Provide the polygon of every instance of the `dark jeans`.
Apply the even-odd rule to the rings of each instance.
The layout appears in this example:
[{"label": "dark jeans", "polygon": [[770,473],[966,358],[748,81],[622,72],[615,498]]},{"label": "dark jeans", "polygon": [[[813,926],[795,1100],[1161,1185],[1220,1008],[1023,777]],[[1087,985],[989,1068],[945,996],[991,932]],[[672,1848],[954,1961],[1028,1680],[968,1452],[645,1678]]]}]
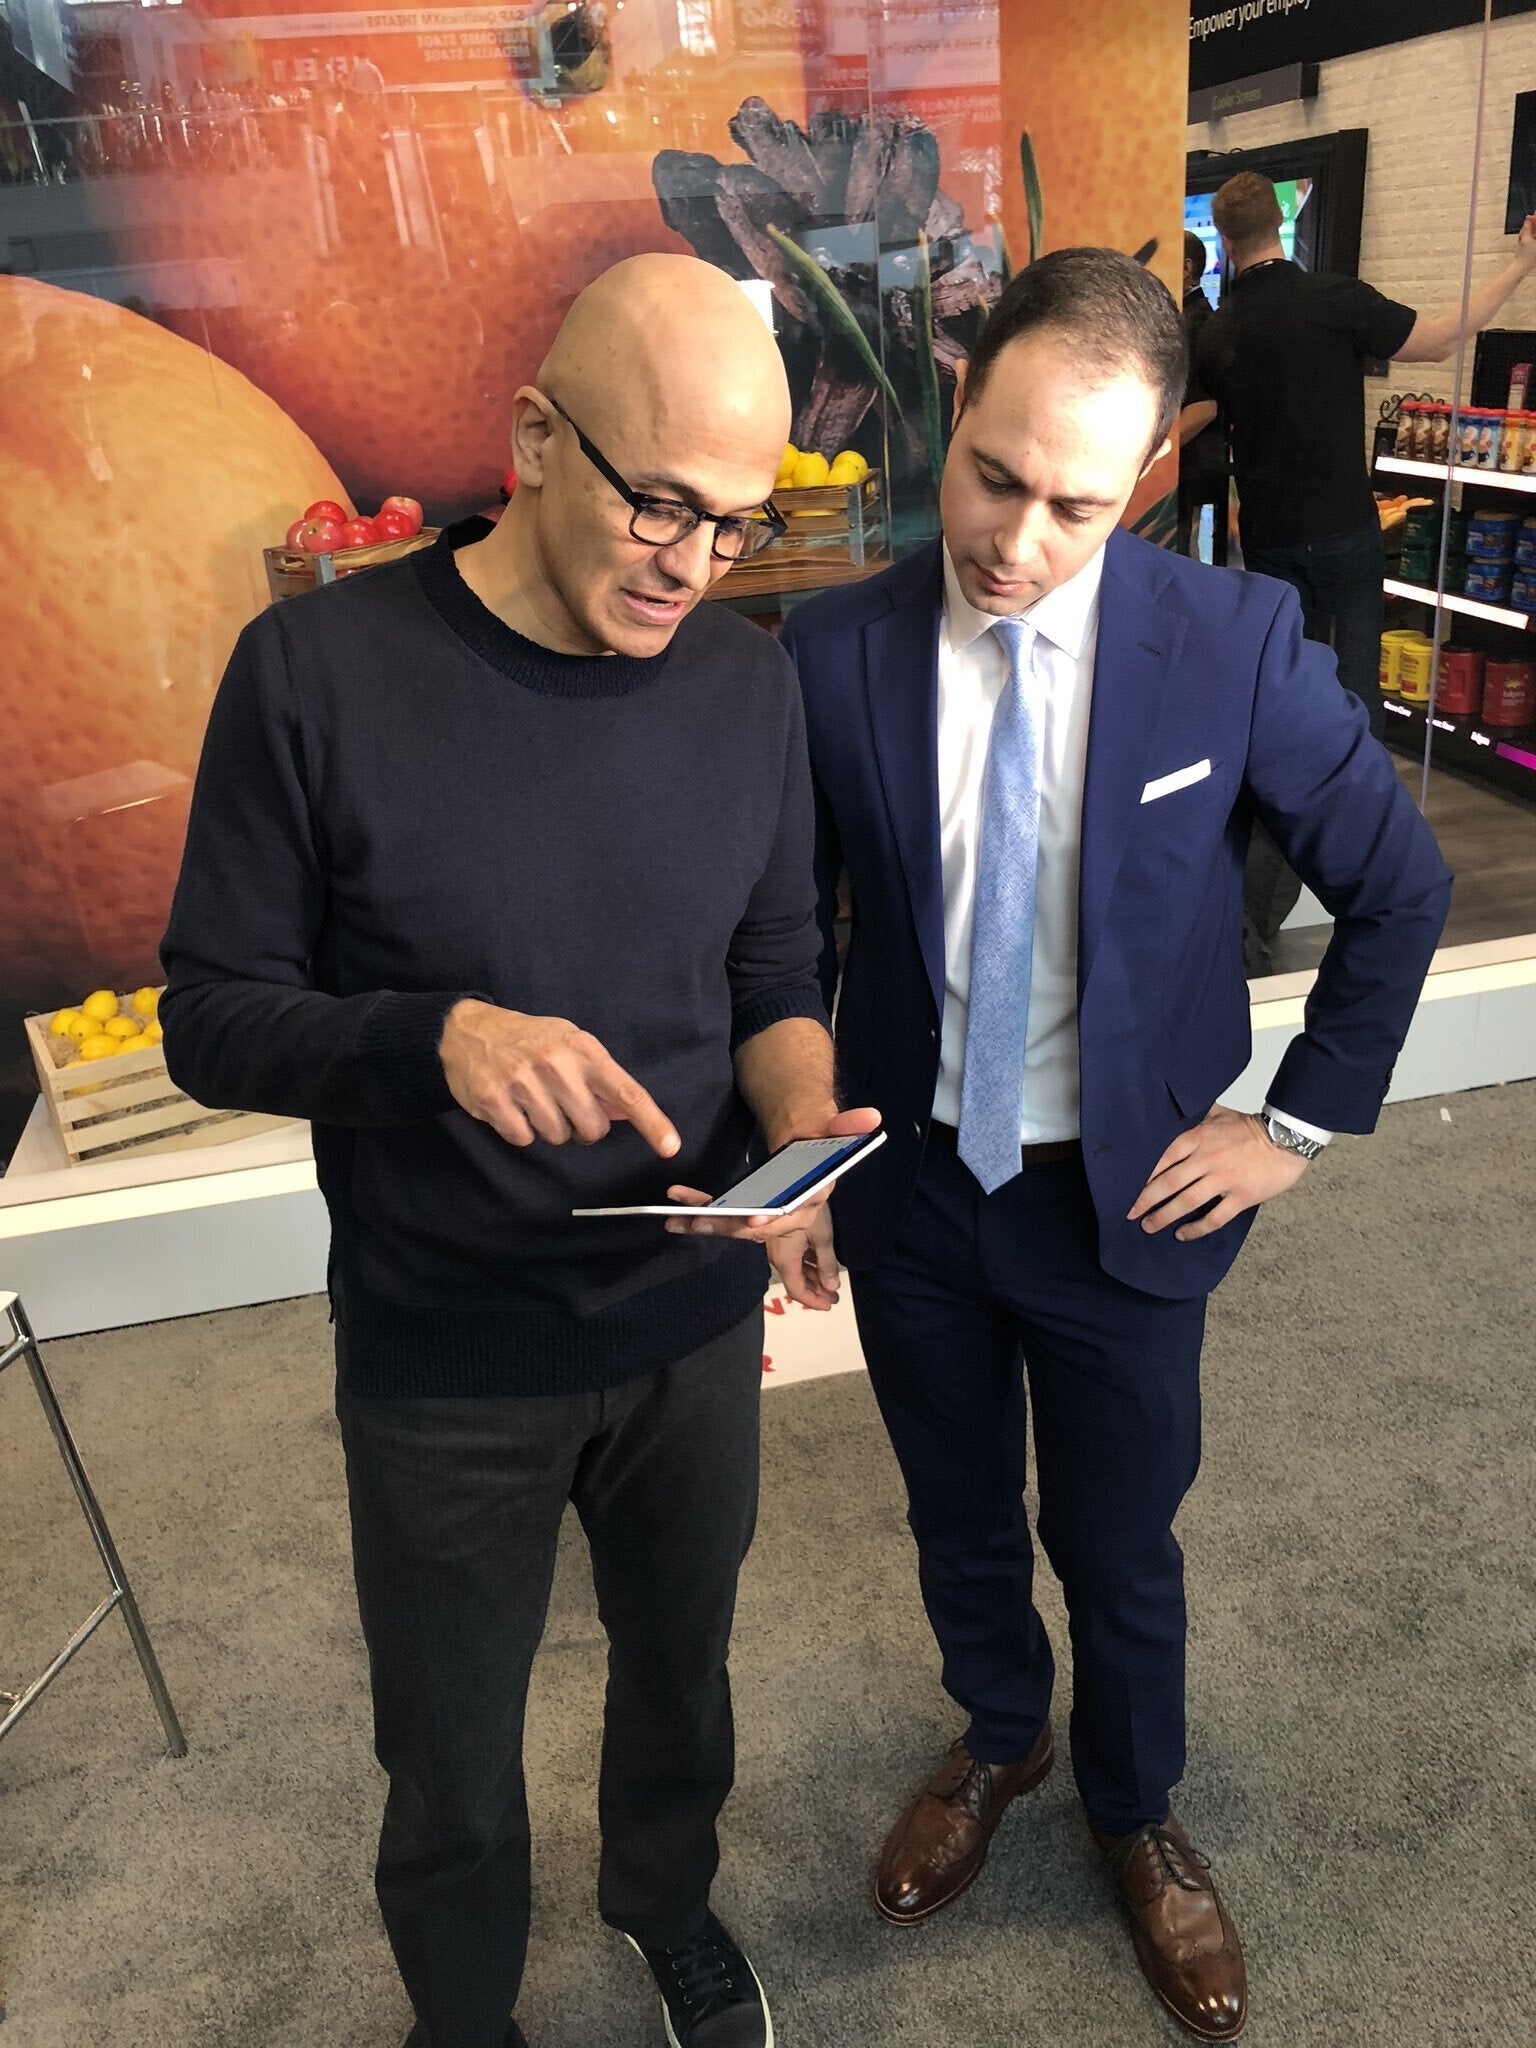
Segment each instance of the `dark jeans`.
[{"label": "dark jeans", "polygon": [[609,1657],[600,1787],[599,1909],[607,1923],[648,1944],[682,1941],[701,1925],[718,1859],[716,1820],[733,1782],[734,1742],[727,1659],[739,1567],[752,1537],[757,1493],[762,1324],[760,1312],[683,1361],[602,1392],[558,1397],[336,1397],[345,1448],[359,1604],[371,1668],[377,1756],[390,1778],[377,1869],[378,1900],[403,1981],[434,2048],[499,2048],[521,1983],[530,1915],[530,1839],[521,1750],[529,1671],[543,1630],[563,1508],[573,1502],[586,1533]]},{"label": "dark jeans", "polygon": [[1267,548],[1243,547],[1246,568],[1290,583],[1300,594],[1307,638],[1334,645],[1340,683],[1364,704],[1373,734],[1381,739],[1385,724],[1379,685],[1380,643],[1384,622],[1384,551],[1378,524],[1322,541]]},{"label": "dark jeans", "polygon": [[931,1145],[897,1242],[877,1267],[852,1273],[854,1305],[870,1378],[907,1487],[923,1600],[941,1652],[943,1685],[970,1718],[965,1740],[981,1762],[1018,1762],[1027,1755],[1050,1711],[1054,1654],[1032,1596],[1034,1558],[1024,1497],[1027,1426],[1032,1411],[1039,1502],[1038,1536],[1065,1594],[1073,1651],[1072,1762],[1091,1821],[1111,1834],[1162,1821],[1185,1762],[1185,1624],[1182,1555],[1171,1524],[1199,1465],[1199,1369],[1206,1301],[1156,1299],[1116,1281],[1099,1265],[1097,1224],[1081,1160],[1029,1167],[988,1197],[956,1155]]},{"label": "dark jeans", "polygon": [[[1378,525],[1321,541],[1270,548],[1244,548],[1245,567],[1289,583],[1301,597],[1306,637],[1334,647],[1340,684],[1364,704],[1372,734],[1381,740],[1386,726],[1379,685],[1381,635],[1384,628],[1384,551]],[[1244,906],[1245,970],[1251,978],[1271,971],[1271,951],[1284,920],[1300,897],[1301,885],[1262,826],[1255,826],[1245,877]]]}]

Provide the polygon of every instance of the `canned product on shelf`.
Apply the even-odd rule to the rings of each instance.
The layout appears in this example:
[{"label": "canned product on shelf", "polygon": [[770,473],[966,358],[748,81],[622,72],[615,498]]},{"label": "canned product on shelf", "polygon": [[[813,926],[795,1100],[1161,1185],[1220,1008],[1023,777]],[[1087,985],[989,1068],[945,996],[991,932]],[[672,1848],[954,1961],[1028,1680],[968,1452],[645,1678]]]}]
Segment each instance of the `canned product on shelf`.
[{"label": "canned product on shelf", "polygon": [[1484,655],[1476,649],[1448,646],[1442,649],[1440,671],[1435,693],[1437,712],[1450,716],[1477,715],[1481,707],[1484,689]]},{"label": "canned product on shelf", "polygon": [[1503,415],[1493,410],[1483,410],[1478,417],[1475,463],[1477,467],[1490,470],[1497,468],[1502,437]]},{"label": "canned product on shelf", "polygon": [[1494,727],[1513,728],[1529,724],[1536,716],[1536,663],[1529,660],[1496,661],[1491,659],[1486,663],[1481,722]]},{"label": "canned product on shelf", "polygon": [[1536,566],[1522,570],[1517,568],[1511,583],[1509,601],[1511,608],[1529,615],[1536,614]]},{"label": "canned product on shelf", "polygon": [[1464,594],[1467,598],[1495,605],[1507,604],[1509,598],[1513,573],[1513,564],[1509,562],[1501,563],[1484,562],[1469,565],[1464,587]]},{"label": "canned product on shelf", "polygon": [[1469,559],[1476,564],[1512,561],[1522,526],[1521,517],[1518,512],[1484,511],[1474,516],[1468,523],[1466,549]]},{"label": "canned product on shelf", "polygon": [[1450,454],[1451,405],[1438,403],[1430,408],[1430,459],[1442,466],[1448,462]]},{"label": "canned product on shelf", "polygon": [[1399,670],[1402,650],[1405,644],[1426,639],[1421,635],[1407,629],[1395,629],[1385,632],[1381,637],[1379,683],[1381,691],[1386,694],[1397,694],[1400,685]]},{"label": "canned product on shelf", "polygon": [[1403,401],[1399,406],[1393,450],[1394,455],[1400,458],[1410,459],[1414,456],[1417,443],[1417,429],[1419,406],[1416,401]]},{"label": "canned product on shelf", "polygon": [[1459,419],[1457,437],[1457,461],[1464,466],[1477,466],[1478,438],[1481,416],[1475,409],[1462,409]]},{"label": "canned product on shelf", "polygon": [[1520,411],[1506,414],[1500,448],[1498,465],[1501,471],[1511,474],[1519,473],[1523,464],[1531,416]]},{"label": "canned product on shelf", "polygon": [[1406,703],[1428,703],[1434,652],[1433,643],[1425,635],[1417,634],[1407,637],[1399,647],[1396,662],[1397,692]]}]

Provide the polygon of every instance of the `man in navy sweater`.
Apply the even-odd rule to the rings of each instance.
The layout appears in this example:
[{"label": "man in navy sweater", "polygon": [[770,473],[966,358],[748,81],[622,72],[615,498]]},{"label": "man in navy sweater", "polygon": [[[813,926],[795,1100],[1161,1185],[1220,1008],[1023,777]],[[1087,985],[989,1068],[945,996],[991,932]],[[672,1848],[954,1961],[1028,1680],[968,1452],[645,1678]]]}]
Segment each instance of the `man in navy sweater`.
[{"label": "man in navy sweater", "polygon": [[755,1515],[764,1241],[792,1296],[829,1306],[838,1278],[824,1209],[704,1236],[646,1219],[573,1221],[576,1207],[653,1200],[692,1189],[728,1186],[754,1143],[872,1128],[874,1113],[837,1114],[817,965],[810,787],[796,678],[770,636],[700,598],[776,525],[766,503],[790,417],[784,373],[770,334],[733,282],[692,258],[650,256],[619,265],[579,298],[538,377],[514,398],[515,495],[499,526],[470,522],[413,557],[266,612],[241,635],[211,716],[163,963],[165,1048],[171,1072],[200,1102],[306,1116],[332,1224],[331,1285],[358,1595],[371,1666],[377,1751],[390,1782],[376,1877],[384,1921],[416,2015],[410,2048],[499,2048],[512,2041],[529,1918],[529,1831],[521,1755],[524,1702],[567,1500],[584,1522],[610,1655],[601,1786],[600,1911],[650,1963],[673,2048],[769,2048],[773,2031],[756,1973],[708,1904],[734,1755],[726,1661],[737,1576]]}]

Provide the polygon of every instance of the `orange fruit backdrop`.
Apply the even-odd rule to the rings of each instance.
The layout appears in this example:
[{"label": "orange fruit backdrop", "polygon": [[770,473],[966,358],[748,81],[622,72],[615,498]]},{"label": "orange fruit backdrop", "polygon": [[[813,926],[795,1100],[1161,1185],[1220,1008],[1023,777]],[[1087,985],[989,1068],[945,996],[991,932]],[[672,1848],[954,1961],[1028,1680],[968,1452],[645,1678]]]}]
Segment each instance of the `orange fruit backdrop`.
[{"label": "orange fruit backdrop", "polygon": [[99,982],[127,988],[157,979],[154,957],[179,861],[186,807],[212,694],[239,630],[266,602],[261,553],[313,499],[340,494],[339,479],[305,434],[241,374],[137,313],[25,278],[0,277],[0,756],[6,762],[7,800],[0,808],[0,1017],[74,1001]]}]

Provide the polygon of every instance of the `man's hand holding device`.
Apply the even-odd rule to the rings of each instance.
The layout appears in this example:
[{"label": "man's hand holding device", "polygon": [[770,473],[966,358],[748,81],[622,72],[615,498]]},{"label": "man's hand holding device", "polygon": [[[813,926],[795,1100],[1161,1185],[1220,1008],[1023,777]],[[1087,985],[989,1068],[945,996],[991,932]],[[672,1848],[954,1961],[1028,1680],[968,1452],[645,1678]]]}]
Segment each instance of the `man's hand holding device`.
[{"label": "man's hand holding device", "polygon": [[[796,1140],[870,1137],[872,1142],[845,1156],[839,1152],[837,1165],[808,1198],[776,1213],[672,1219],[664,1226],[671,1233],[725,1236],[762,1243],[790,1298],[807,1308],[826,1311],[837,1303],[840,1271],[834,1247],[831,1217],[827,1204],[834,1178],[869,1156],[884,1140],[878,1109],[860,1108],[829,1115],[816,1129],[799,1128],[780,1135],[782,1141],[767,1165],[776,1168],[782,1152]],[[670,1202],[696,1208],[709,1206],[713,1198],[698,1190],[675,1184],[666,1191]],[[752,1199],[765,1199],[758,1183],[766,1168],[756,1170],[743,1185],[755,1190]],[[731,1207],[732,1190],[719,1199]],[[797,1176],[790,1162],[790,1183]]]}]

